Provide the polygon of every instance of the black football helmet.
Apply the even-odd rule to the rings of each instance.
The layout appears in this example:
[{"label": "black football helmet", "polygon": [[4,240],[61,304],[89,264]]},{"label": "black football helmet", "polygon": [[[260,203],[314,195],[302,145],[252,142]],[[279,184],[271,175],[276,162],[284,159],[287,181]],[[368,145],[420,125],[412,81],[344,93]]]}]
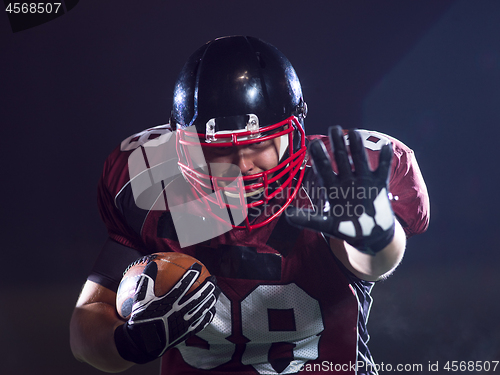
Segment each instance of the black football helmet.
[{"label": "black football helmet", "polygon": [[[238,206],[244,210],[268,204],[281,193],[279,208],[258,224],[252,224],[246,215],[243,223],[231,223],[233,227],[253,229],[265,225],[278,216],[291,203],[297,192],[303,177],[306,151],[304,125],[307,108],[302,96],[301,85],[294,69],[286,57],[275,47],[254,37],[232,36],[215,39],[202,46],[187,60],[175,84],[171,125],[177,129],[177,148],[180,169],[185,178],[192,186],[196,195],[206,203],[206,207],[231,208]],[[202,157],[204,148],[242,146],[280,137],[279,164],[274,168],[257,174],[242,176],[239,183],[228,184],[227,177],[213,176]]]}]

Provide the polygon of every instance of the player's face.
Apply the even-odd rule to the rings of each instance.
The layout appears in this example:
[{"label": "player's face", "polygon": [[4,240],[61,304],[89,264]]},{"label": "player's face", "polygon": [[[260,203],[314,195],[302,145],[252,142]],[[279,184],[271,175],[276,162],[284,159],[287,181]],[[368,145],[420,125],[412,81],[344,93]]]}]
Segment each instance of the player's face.
[{"label": "player's face", "polygon": [[280,141],[280,137],[244,146],[218,147],[204,148],[203,152],[206,160],[211,166],[211,174],[216,177],[235,177],[235,173],[241,172],[242,176],[248,176],[263,172],[275,167],[278,165]]}]

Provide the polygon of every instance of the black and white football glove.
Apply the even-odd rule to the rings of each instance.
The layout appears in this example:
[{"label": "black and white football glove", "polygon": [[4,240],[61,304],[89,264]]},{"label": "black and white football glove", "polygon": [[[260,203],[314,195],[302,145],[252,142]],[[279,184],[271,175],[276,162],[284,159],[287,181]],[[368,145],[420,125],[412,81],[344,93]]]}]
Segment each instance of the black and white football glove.
[{"label": "black and white football glove", "polygon": [[391,144],[384,145],[380,151],[378,168],[374,171],[370,169],[362,139],[356,130],[350,130],[348,134],[349,138],[350,157],[345,143],[342,130],[339,126],[329,127],[329,136],[338,170],[336,174],[332,169],[330,157],[322,141],[318,140],[312,141],[309,147],[309,152],[313,160],[314,167],[323,186],[326,190],[327,200],[322,210],[312,211],[288,206],[286,217],[292,225],[317,231],[336,238],[342,239],[362,252],[373,255],[385,248],[393,240],[395,228],[395,219],[389,198],[388,183],[393,152]]},{"label": "black and white football glove", "polygon": [[209,277],[196,289],[187,295],[186,294],[201,272],[201,266],[196,263],[191,266],[175,286],[165,296],[157,297],[154,293],[154,285],[157,273],[157,266],[155,262],[150,262],[145,268],[138,282],[131,315],[127,323],[116,328],[114,335],[115,343],[119,353],[126,360],[141,364],[149,362],[161,356],[168,349],[180,343],[205,328],[212,320],[215,314],[215,305],[220,291],[216,285],[216,280],[214,276]]}]

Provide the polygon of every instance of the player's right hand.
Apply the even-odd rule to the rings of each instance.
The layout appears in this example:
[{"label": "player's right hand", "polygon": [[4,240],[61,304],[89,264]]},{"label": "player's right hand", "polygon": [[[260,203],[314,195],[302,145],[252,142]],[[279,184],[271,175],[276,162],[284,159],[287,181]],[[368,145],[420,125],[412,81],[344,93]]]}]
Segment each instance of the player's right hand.
[{"label": "player's right hand", "polygon": [[[330,156],[322,141],[317,140],[312,141],[309,146],[309,151],[314,163],[314,167],[321,182],[327,193],[325,206],[315,211],[288,206],[286,219],[293,225],[323,233],[332,237],[342,239],[360,251],[373,256],[390,244],[393,239],[395,231],[395,218],[388,193],[393,151],[390,143],[383,146],[379,154],[379,161],[376,170],[371,170],[361,136],[356,130],[349,130],[350,151],[349,155],[342,129],[338,126],[329,127],[329,137],[334,153]],[[331,158],[336,161],[338,172],[333,171]]]},{"label": "player's right hand", "polygon": [[114,332],[115,343],[119,353],[126,360],[140,364],[149,362],[161,356],[168,349],[180,343],[205,328],[212,320],[215,314],[215,304],[220,292],[217,286],[215,277],[210,276],[197,288],[186,296],[187,292],[200,275],[201,269],[200,264],[193,264],[174,287],[164,296],[156,297],[154,293],[154,285],[157,273],[157,266],[155,262],[150,262],[146,267],[138,282],[134,298],[134,302],[131,315],[127,323],[118,327]]}]

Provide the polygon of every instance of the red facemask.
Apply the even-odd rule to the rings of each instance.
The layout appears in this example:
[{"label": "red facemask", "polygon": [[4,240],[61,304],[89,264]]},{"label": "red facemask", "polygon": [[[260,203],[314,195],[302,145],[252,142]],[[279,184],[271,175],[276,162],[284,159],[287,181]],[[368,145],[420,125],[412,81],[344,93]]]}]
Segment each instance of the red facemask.
[{"label": "red facemask", "polygon": [[[249,130],[245,129],[237,131],[202,134],[190,130],[195,126],[177,130],[177,151],[179,158],[179,166],[183,175],[193,188],[194,195],[203,202],[209,214],[216,219],[225,223],[229,223],[234,228],[251,230],[264,226],[279,216],[295,197],[302,181],[304,172],[306,150],[304,130],[294,115],[276,124]],[[242,176],[238,167],[234,166],[239,172],[230,177],[220,177],[211,175],[210,163],[206,162],[203,153],[203,148],[245,146],[281,137],[279,161],[277,166],[268,170],[254,174]],[[265,220],[255,224],[251,224],[248,215],[249,208],[268,205],[273,198],[277,198],[278,208],[271,209]],[[215,208],[231,210],[241,210],[244,219],[242,223],[229,222],[215,213]]]}]

